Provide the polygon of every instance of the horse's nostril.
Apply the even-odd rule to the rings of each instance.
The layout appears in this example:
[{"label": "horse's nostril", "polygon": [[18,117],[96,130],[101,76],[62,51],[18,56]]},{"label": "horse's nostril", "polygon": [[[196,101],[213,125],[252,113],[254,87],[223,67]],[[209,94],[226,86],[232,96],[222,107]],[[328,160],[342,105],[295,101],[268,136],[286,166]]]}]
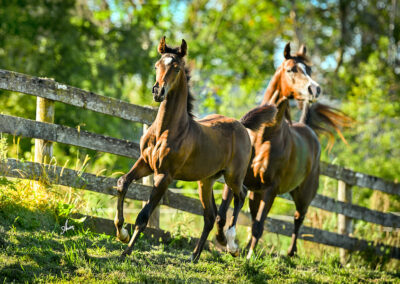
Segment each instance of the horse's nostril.
[{"label": "horse's nostril", "polygon": [[317,96],[320,95],[321,91],[321,89],[318,85],[317,90]]},{"label": "horse's nostril", "polygon": [[313,94],[311,86],[308,86],[309,95],[310,93],[312,95]]},{"label": "horse's nostril", "polygon": [[161,92],[160,96],[161,94],[161,96],[164,95],[165,89],[166,88],[162,87]]}]

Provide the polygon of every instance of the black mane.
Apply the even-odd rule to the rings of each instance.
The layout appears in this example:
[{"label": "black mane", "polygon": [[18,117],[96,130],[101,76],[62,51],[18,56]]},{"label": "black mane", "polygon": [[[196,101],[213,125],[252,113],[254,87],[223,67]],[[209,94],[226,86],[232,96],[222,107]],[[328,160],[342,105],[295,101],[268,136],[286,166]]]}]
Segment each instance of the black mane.
[{"label": "black mane", "polygon": [[193,105],[195,99],[194,98],[190,90],[190,87],[189,82],[191,77],[190,74],[190,69],[187,67],[185,67],[185,73],[187,81],[188,92],[187,99],[187,112],[189,115],[189,116],[193,118],[194,117],[193,110],[194,106]]}]

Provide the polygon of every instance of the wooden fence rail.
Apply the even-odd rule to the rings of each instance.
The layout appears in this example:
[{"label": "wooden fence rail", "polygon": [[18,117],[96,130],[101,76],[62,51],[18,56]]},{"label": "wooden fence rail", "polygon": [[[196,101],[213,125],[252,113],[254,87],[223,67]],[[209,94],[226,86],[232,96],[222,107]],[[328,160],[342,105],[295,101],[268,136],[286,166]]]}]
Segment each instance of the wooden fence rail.
[{"label": "wooden fence rail", "polygon": [[152,108],[135,105],[119,100],[97,94],[56,82],[52,79],[35,77],[15,72],[0,69],[0,89],[18,92],[48,99],[72,105],[81,108],[125,119],[130,121],[151,124],[156,116],[156,111]]},{"label": "wooden fence rail", "polygon": [[[34,121],[17,117],[0,114],[0,132],[15,135],[19,135],[27,137],[48,140],[105,152],[137,159],[140,155],[139,148],[139,144],[134,142],[105,136],[64,126]],[[324,210],[341,214],[351,218],[358,219],[389,227],[400,228],[400,216],[389,213],[384,213],[349,203],[343,202],[318,194],[313,201],[311,205]],[[343,171],[348,171],[348,170],[332,165],[321,163],[322,170],[321,174],[329,173],[334,178],[338,179]],[[290,194],[282,196],[283,198],[291,200]],[[338,173],[337,176],[333,173]],[[223,182],[223,179],[219,181]]]},{"label": "wooden fence rail", "polygon": [[[156,110],[152,108],[134,105],[129,103],[96,94],[63,84],[58,83],[51,79],[36,77],[0,69],[0,89],[8,90],[36,96],[45,102],[56,101],[135,122],[146,124],[151,124],[156,115]],[[5,115],[0,115],[0,132],[27,137],[68,144],[136,159],[140,153],[138,143],[97,134],[64,126]],[[23,178],[89,190],[110,195],[116,195],[114,188],[117,179],[92,175],[58,167],[28,162],[23,163],[10,159],[6,161],[0,161],[0,175],[15,178]],[[318,208],[343,215],[339,222],[339,231],[348,234],[351,218],[358,219],[389,227],[400,228],[400,216],[373,210],[352,204],[349,198],[338,200],[317,194],[311,205]],[[385,254],[395,258],[399,258],[399,248],[389,246],[381,244],[376,244],[343,235],[308,227],[302,227],[300,238],[319,243],[351,250],[371,250],[380,255]],[[339,180],[340,187],[350,190],[351,186],[365,187],[400,196],[400,184],[384,180],[380,178],[352,171],[339,166],[321,162],[321,174]],[[162,201],[164,205],[193,214],[202,215],[202,209],[198,200],[168,190]],[[292,223],[268,218],[267,227],[268,231],[291,236],[293,229]],[[126,197],[137,200],[147,200],[151,186],[134,183],[130,188]],[[251,223],[248,214],[241,213],[239,223],[247,226]],[[282,198],[291,199],[288,194]],[[150,181],[146,184],[151,185]]]},{"label": "wooden fence rail", "polygon": [[[117,179],[80,172],[52,165],[44,165],[39,163],[29,162],[20,162],[13,159],[9,159],[5,161],[0,161],[0,174],[7,177],[34,180],[45,183],[62,185],[96,192],[109,195],[116,196],[116,192],[115,187]],[[400,259],[400,248],[358,239],[314,228],[302,226],[299,238],[309,241],[354,251],[360,250],[361,251],[369,250],[379,255],[385,255],[393,258]],[[202,216],[203,210],[199,200],[181,195],[168,190],[162,200],[162,204],[182,211]],[[267,218],[265,229],[273,233],[281,234],[287,236],[291,236],[293,232],[293,223],[270,218]],[[140,184],[134,183],[129,188],[126,197],[135,200],[146,200],[150,193],[151,187]],[[242,226],[251,226],[250,215],[242,212],[241,211],[238,222]]]},{"label": "wooden fence rail", "polygon": [[140,148],[138,143],[97,134],[86,131],[60,125],[47,123],[11,116],[0,114],[0,132],[20,136],[47,140],[81,147],[137,159],[140,154]]}]

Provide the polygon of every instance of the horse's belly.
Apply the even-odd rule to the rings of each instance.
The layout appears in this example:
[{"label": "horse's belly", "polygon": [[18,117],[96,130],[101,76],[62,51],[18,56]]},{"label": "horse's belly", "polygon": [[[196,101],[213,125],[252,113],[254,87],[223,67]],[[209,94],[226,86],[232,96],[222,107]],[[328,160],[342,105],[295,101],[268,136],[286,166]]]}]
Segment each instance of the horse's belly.
[{"label": "horse's belly", "polygon": [[189,171],[183,171],[179,172],[174,175],[174,179],[186,181],[196,181],[205,179],[211,177],[215,176],[220,172],[216,171],[209,171],[199,172]]},{"label": "horse's belly", "polygon": [[307,169],[306,171],[307,165],[304,163],[298,163],[300,164],[295,164],[287,170],[287,172],[282,175],[281,181],[279,187],[279,194],[287,193],[287,192],[291,191],[297,187],[302,184],[307,175]]},{"label": "horse's belly", "polygon": [[279,187],[279,193],[277,194],[283,194],[291,191],[297,187],[303,182],[304,178],[304,176],[298,178],[297,179],[293,179],[289,181],[285,181],[281,182],[280,186]]}]

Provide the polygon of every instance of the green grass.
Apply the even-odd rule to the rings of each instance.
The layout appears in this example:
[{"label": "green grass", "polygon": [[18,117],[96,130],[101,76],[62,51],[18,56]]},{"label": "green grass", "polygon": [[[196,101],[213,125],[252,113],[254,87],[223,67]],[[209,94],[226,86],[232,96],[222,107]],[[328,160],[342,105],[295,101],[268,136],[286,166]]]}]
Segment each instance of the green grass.
[{"label": "green grass", "polygon": [[[69,224],[75,226],[75,230],[71,230],[61,235],[61,228],[71,207],[56,202],[52,194],[39,191],[33,192],[30,186],[20,183],[16,184],[2,179],[0,185],[0,282],[71,282],[75,283],[98,282],[116,283],[127,282],[184,282],[192,283],[215,282],[256,283],[269,282],[282,283],[310,283],[329,282],[333,283],[384,282],[400,282],[398,270],[371,269],[366,261],[351,262],[346,268],[340,265],[337,254],[328,249],[326,253],[314,254],[311,249],[302,249],[298,257],[290,258],[279,255],[267,248],[265,254],[261,249],[253,260],[248,261],[242,256],[237,258],[212,250],[203,252],[199,263],[193,264],[188,261],[194,246],[181,236],[187,232],[176,233],[172,242],[159,244],[143,237],[138,242],[132,255],[123,261],[118,258],[125,245],[117,242],[114,236],[96,234],[82,228],[79,223],[70,219]],[[172,231],[177,228],[171,227]]]}]

